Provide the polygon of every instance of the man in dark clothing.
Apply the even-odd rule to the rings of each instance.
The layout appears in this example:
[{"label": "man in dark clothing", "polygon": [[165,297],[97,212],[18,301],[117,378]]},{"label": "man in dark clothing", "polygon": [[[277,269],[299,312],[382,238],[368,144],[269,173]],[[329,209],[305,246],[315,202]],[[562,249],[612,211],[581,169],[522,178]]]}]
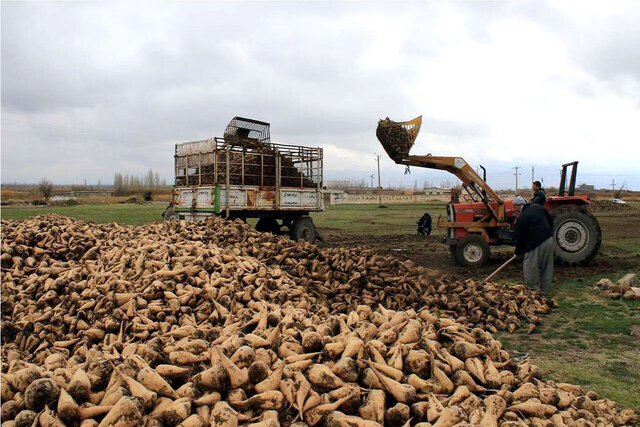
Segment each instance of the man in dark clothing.
[{"label": "man in dark clothing", "polygon": [[534,181],[532,185],[533,193],[533,199],[532,197],[531,203],[538,204],[544,206],[544,205],[546,201],[546,195],[545,191],[541,186],[541,182],[539,181]]},{"label": "man in dark clothing", "polygon": [[523,272],[526,285],[530,290],[541,290],[544,294],[551,291],[553,275],[553,266],[555,245],[553,237],[553,218],[543,206],[534,203],[528,204],[524,198],[514,199],[514,206],[522,206],[514,230],[515,255],[524,256],[523,267]]},{"label": "man in dark clothing", "polygon": [[431,216],[427,213],[425,213],[420,219],[417,223],[418,227],[418,235],[424,235],[429,236],[431,232],[432,226],[432,220]]}]

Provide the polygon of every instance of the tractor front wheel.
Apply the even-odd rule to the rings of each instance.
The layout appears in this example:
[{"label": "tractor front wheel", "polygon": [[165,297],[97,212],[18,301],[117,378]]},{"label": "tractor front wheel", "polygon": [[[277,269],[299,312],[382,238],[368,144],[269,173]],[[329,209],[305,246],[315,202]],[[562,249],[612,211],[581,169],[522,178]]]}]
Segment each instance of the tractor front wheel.
[{"label": "tractor front wheel", "polygon": [[482,236],[478,235],[468,235],[456,243],[455,250],[455,260],[461,265],[468,267],[480,267],[485,265],[489,259],[490,249],[488,244]]},{"label": "tractor front wheel", "polygon": [[553,235],[555,243],[555,257],[557,262],[563,265],[571,266],[586,265],[595,257],[599,250],[601,244],[602,236],[601,230],[597,219],[589,212],[577,206],[569,206],[552,209],[551,214],[554,219]]}]

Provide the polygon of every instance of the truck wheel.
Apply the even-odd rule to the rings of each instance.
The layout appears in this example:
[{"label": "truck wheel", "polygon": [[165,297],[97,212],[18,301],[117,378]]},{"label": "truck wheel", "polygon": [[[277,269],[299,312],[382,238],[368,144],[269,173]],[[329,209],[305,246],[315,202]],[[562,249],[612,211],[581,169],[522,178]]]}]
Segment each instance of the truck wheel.
[{"label": "truck wheel", "polygon": [[591,213],[577,206],[569,206],[552,209],[551,214],[554,219],[553,235],[555,243],[555,257],[557,262],[563,265],[572,266],[585,265],[591,262],[598,252],[601,244],[602,236],[601,229],[597,220]]},{"label": "truck wheel", "polygon": [[317,233],[311,217],[299,217],[294,220],[291,225],[290,230],[290,238],[293,240],[304,240],[313,243],[317,237]]},{"label": "truck wheel", "polygon": [[163,214],[163,219],[166,221],[175,221],[179,220],[179,216],[178,215],[175,211],[175,207],[171,205],[165,209],[165,210]]},{"label": "truck wheel", "polygon": [[459,241],[456,245],[455,260],[461,265],[469,267],[480,267],[486,264],[489,257],[490,250],[489,246],[482,236],[478,235],[468,235]]},{"label": "truck wheel", "polygon": [[266,232],[275,233],[280,230],[280,226],[275,218],[260,218],[257,223],[255,227],[257,231],[262,232]]}]

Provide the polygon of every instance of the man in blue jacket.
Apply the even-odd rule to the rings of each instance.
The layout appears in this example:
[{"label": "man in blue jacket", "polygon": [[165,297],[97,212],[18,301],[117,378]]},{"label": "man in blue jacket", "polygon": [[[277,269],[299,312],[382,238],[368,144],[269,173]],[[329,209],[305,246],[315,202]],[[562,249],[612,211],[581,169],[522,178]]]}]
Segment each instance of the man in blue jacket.
[{"label": "man in blue jacket", "polygon": [[543,206],[536,203],[529,203],[522,197],[514,199],[514,206],[520,206],[520,210],[514,230],[515,254],[524,258],[523,265],[523,272],[526,285],[530,290],[540,290],[544,293],[550,293],[552,286],[554,254],[555,246],[553,235],[553,218]]}]

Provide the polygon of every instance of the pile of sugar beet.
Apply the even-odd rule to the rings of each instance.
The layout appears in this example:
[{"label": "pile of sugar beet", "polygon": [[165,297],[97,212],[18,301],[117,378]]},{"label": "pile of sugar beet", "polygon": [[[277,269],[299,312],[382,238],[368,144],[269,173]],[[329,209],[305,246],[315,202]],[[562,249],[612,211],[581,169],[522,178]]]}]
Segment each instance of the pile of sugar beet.
[{"label": "pile of sugar beet", "polygon": [[361,249],[320,249],[313,245],[255,232],[244,223],[213,219],[204,224],[172,222],[137,226],[84,223],[52,214],[19,221],[2,221],[2,374],[1,378],[2,426],[136,426],[354,426],[513,426],[634,425],[638,418],[631,409],[618,410],[615,403],[575,385],[541,380],[539,370],[528,359],[515,362],[490,333],[498,329],[514,330],[524,318],[533,326],[554,302],[516,286],[452,281],[435,272]]}]

